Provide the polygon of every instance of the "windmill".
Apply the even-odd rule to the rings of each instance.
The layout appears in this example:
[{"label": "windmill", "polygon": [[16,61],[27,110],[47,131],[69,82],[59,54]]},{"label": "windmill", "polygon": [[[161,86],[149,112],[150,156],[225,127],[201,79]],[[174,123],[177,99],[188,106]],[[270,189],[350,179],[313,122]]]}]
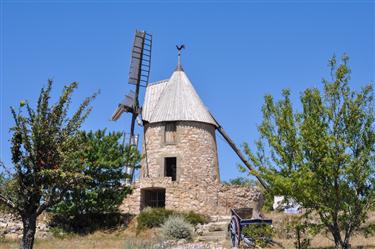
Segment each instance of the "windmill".
[{"label": "windmill", "polygon": [[[141,108],[139,104],[139,100],[140,88],[147,86],[149,79],[151,63],[152,34],[142,31],[136,30],[134,37],[134,40],[131,52],[131,60],[128,79],[128,83],[135,86],[135,89],[130,91],[120,103],[112,116],[112,121],[117,121],[124,112],[131,114],[130,130],[128,142],[130,146],[138,147],[138,136],[134,133],[136,121],[141,112]],[[125,172],[131,177],[125,180],[128,186],[133,181],[134,175],[134,169],[135,165],[125,165]],[[126,139],[126,134],[124,134],[124,139]]]},{"label": "windmill", "polygon": [[[147,87],[149,80],[151,61],[152,35],[144,31],[137,31],[135,33],[131,56],[131,60],[128,83],[135,86],[135,91],[131,90],[120,103],[112,116],[112,121],[117,121],[124,112],[131,113],[131,120],[129,138],[129,145],[136,147],[138,147],[138,135],[134,135],[135,123],[139,115],[141,114],[142,109],[139,104],[140,87]],[[217,121],[211,113],[210,114],[217,124],[216,128],[240,159],[250,171],[254,171],[252,166],[221,125]],[[130,177],[126,182],[126,184],[130,184],[133,180],[134,176],[134,165],[125,165],[125,171]],[[178,53],[178,61],[177,70],[182,70],[181,61],[181,52],[185,47],[185,45],[176,46]],[[259,176],[255,175],[259,182],[268,190],[268,186]]]}]

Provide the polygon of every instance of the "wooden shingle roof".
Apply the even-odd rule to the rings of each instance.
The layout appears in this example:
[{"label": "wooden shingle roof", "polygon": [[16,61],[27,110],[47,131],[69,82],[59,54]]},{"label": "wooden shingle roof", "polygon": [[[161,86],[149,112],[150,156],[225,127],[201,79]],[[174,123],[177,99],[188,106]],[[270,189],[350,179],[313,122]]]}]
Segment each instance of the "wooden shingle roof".
[{"label": "wooden shingle roof", "polygon": [[145,98],[142,113],[142,119],[150,123],[170,121],[194,121],[208,123],[218,127],[218,125],[212,117],[210,113],[207,109],[198,95],[192,84],[183,70],[175,70],[169,80],[160,81],[149,85],[146,89]]}]

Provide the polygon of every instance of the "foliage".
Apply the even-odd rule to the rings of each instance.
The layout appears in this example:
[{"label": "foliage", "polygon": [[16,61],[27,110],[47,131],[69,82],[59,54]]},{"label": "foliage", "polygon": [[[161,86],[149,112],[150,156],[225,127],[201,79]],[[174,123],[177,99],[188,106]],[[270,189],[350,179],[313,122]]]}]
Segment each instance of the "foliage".
[{"label": "foliage", "polygon": [[[0,193],[9,192],[8,185],[8,181],[3,173],[0,173]],[[8,213],[9,211],[9,209],[7,205],[1,202],[0,203],[0,213]]]},{"label": "foliage", "polygon": [[314,236],[321,232],[324,227],[320,224],[314,223],[312,219],[305,214],[302,215],[290,215],[284,216],[279,224],[280,228],[275,231],[276,236],[282,238],[291,239],[295,239],[294,244],[296,249],[301,249],[310,248],[310,243]]},{"label": "foliage", "polygon": [[209,217],[201,214],[196,213],[192,211],[191,211],[187,213],[181,213],[181,215],[186,221],[195,226],[195,225],[200,224],[204,224],[209,222]]},{"label": "foliage", "polygon": [[92,214],[113,213],[118,211],[118,207],[130,189],[122,184],[127,176],[123,169],[125,165],[133,165],[137,166],[140,160],[140,155],[137,149],[131,146],[125,146],[119,142],[123,133],[115,132],[106,134],[106,130],[99,130],[95,132],[80,132],[77,137],[78,141],[81,146],[78,152],[75,156],[81,159],[83,169],[81,173],[90,178],[82,189],[78,187],[66,193],[64,197],[64,201],[53,209],[54,213],[62,215],[77,216]]},{"label": "foliage", "polygon": [[245,236],[250,238],[254,241],[255,245],[260,247],[262,248],[267,246],[272,241],[272,237],[274,233],[273,227],[269,225],[263,224],[252,224],[254,225],[249,225],[244,227],[242,231]]},{"label": "foliage", "polygon": [[247,187],[254,186],[256,185],[256,181],[245,177],[235,177],[237,178],[229,179],[229,180],[224,182],[223,184],[226,185],[235,185]]},{"label": "foliage", "polygon": [[0,192],[0,202],[4,203],[21,216],[24,230],[21,247],[26,249],[33,247],[36,224],[36,218],[45,210],[59,203],[67,192],[77,186],[84,184],[88,177],[82,174],[82,162],[76,155],[80,147],[77,133],[81,125],[91,111],[90,104],[96,95],[86,98],[71,117],[68,116],[68,110],[70,105],[72,93],[79,86],[75,82],[65,87],[56,104],[50,105],[50,93],[52,89],[52,82],[50,79],[46,88],[42,88],[35,110],[26,102],[22,102],[18,110],[11,108],[15,124],[11,129],[12,134],[11,149],[13,166],[11,178],[13,182],[11,192],[7,193],[3,191]]},{"label": "foliage", "polygon": [[168,217],[175,213],[173,211],[162,208],[145,208],[145,209],[141,211],[139,215],[137,217],[137,230],[139,231],[148,228],[156,227],[160,227]]},{"label": "foliage", "polygon": [[164,237],[168,239],[191,239],[194,231],[193,226],[184,219],[183,217],[179,216],[172,215],[167,219],[161,227],[161,230]]},{"label": "foliage", "polygon": [[191,211],[187,213],[182,212],[178,212],[162,208],[152,208],[148,207],[141,211],[141,212],[137,217],[137,230],[140,231],[146,229],[146,228],[159,227],[171,216],[179,216],[189,223],[193,225],[208,223],[209,221],[209,217]]},{"label": "foliage", "polygon": [[360,228],[359,233],[364,234],[362,235],[366,238],[372,237],[370,236],[375,236],[375,223],[371,224],[369,224],[365,225]]},{"label": "foliage", "polygon": [[374,105],[372,85],[367,85],[357,92],[349,88],[350,70],[347,63],[349,59],[345,54],[342,59],[342,63],[338,65],[334,56],[330,61],[332,81],[323,80],[324,88],[323,93],[315,88],[306,89],[301,95],[302,111],[298,112],[293,109],[288,89],[283,91],[283,99],[275,102],[270,95],[265,96],[265,103],[262,109],[263,113],[263,121],[259,127],[261,138],[256,143],[257,148],[256,153],[252,152],[246,143],[245,150],[251,161],[258,169],[260,176],[269,184],[269,189],[273,194],[284,195],[292,198],[309,210],[314,210],[319,216],[321,221],[333,236],[337,248],[348,248],[351,236],[363,223],[369,209],[373,208],[375,201],[375,178],[374,155],[375,138],[374,127]]}]

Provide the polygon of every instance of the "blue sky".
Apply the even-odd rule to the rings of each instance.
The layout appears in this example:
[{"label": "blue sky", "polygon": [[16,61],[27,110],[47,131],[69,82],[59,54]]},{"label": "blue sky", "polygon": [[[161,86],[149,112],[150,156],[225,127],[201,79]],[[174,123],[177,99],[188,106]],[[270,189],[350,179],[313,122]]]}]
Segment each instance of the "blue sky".
[{"label": "blue sky", "polygon": [[[261,109],[264,94],[271,94],[278,98],[283,88],[290,88],[296,106],[301,92],[308,87],[322,87],[321,78],[330,76],[327,61],[334,53],[340,55],[345,52],[349,54],[352,73],[351,87],[358,89],[365,84],[374,81],[374,1],[258,1],[207,1],[203,3],[182,1],[178,3],[162,1],[77,1],[61,1],[1,1],[1,56],[0,157],[6,164],[10,164],[9,129],[13,124],[9,110],[9,106],[17,106],[21,100],[26,99],[34,106],[41,87],[46,85],[48,77],[55,81],[53,96],[58,96],[65,84],[75,81],[81,83],[73,99],[72,111],[84,97],[100,89],[101,93],[93,104],[94,110],[82,128],[95,130],[105,128],[111,131],[128,130],[129,116],[123,116],[117,123],[108,120],[119,102],[132,86],[127,84],[130,50],[135,29],[143,29],[153,34],[153,45],[151,81],[169,78],[177,62],[176,44],[185,43],[187,48],[183,53],[182,62],[185,70],[205,104],[238,145],[246,141],[251,144],[258,137],[257,126],[261,121]],[[240,175],[235,164],[241,162],[217,133],[220,170],[222,179],[226,180]]]}]

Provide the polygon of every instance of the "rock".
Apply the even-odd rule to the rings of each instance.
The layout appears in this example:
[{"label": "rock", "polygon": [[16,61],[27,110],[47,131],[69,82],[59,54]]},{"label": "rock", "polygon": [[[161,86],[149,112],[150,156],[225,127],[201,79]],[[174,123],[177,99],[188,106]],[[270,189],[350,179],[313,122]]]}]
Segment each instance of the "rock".
[{"label": "rock", "polygon": [[17,240],[19,238],[17,234],[13,233],[7,233],[9,234],[5,234],[4,238],[7,240]]},{"label": "rock", "polygon": [[177,241],[177,245],[182,245],[186,243],[187,242],[186,239],[181,239]]},{"label": "rock", "polygon": [[223,231],[223,227],[219,225],[213,224],[209,226],[208,231],[211,232],[219,231]]},{"label": "rock", "polygon": [[[18,239],[22,237],[23,227],[23,225],[21,221],[21,218],[12,214],[8,214],[0,213],[0,237],[3,237],[11,240],[15,239],[19,238]],[[38,219],[36,234],[36,238],[47,238],[49,235],[49,229],[48,220],[46,219],[40,220],[42,219]]]}]

